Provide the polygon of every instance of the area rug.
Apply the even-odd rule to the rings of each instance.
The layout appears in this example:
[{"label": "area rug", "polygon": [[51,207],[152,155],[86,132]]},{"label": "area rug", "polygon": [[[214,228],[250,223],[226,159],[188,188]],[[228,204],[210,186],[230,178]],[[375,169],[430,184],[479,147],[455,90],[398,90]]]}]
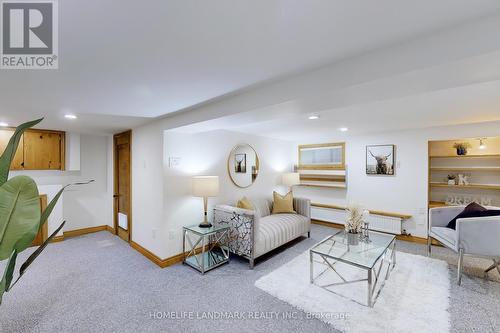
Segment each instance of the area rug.
[{"label": "area rug", "polygon": [[[309,282],[309,250],[291,261],[257,280],[254,285],[273,296],[307,313],[309,318],[313,317],[324,321],[340,331],[351,332],[450,332],[450,315],[448,311],[450,292],[450,285],[448,267],[447,263],[441,260],[399,252],[397,254],[397,264],[383,287],[373,308],[366,307],[352,300],[361,296],[366,298],[367,289],[366,282],[361,282],[343,286],[335,293],[330,292]],[[354,276],[362,272],[350,266],[341,265],[343,270],[342,274]],[[318,274],[321,266],[316,264]],[[322,275],[325,280],[330,277]]]}]

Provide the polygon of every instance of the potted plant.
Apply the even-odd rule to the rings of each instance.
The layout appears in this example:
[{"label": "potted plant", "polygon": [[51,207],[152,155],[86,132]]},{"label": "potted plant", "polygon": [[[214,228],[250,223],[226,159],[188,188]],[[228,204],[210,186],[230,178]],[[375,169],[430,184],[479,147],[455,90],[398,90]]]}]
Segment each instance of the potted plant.
[{"label": "potted plant", "polygon": [[346,210],[347,215],[345,227],[346,231],[347,239],[349,245],[357,245],[359,241],[359,233],[361,230],[363,222],[363,209],[359,205],[355,204],[349,204]]},{"label": "potted plant", "polygon": [[452,146],[456,149],[457,155],[466,155],[467,153],[467,149],[471,147],[470,143],[466,142],[462,142],[460,143],[456,143]]},{"label": "potted plant", "polygon": [[456,185],[456,175],[453,174],[449,174],[447,177],[447,181],[448,185]]}]

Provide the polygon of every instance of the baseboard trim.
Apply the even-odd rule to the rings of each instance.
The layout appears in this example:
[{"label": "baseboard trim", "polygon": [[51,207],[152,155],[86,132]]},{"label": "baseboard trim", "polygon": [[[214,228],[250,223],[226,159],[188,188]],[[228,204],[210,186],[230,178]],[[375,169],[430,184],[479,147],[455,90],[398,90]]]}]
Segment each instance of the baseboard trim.
[{"label": "baseboard trim", "polygon": [[107,225],[100,225],[102,226],[98,226],[78,229],[67,231],[63,231],[63,235],[55,236],[50,242],[50,243],[54,243],[63,241],[68,238],[75,237],[87,234],[103,231],[108,231],[114,234],[114,228],[111,227]]},{"label": "baseboard trim", "polygon": [[[427,238],[405,235],[396,235],[396,239],[411,242],[423,244],[427,244]],[[337,223],[318,220],[311,220],[311,223],[314,224],[330,227],[334,228],[343,229],[345,225]],[[435,240],[433,239],[431,244],[441,246],[441,244]]]},{"label": "baseboard trim", "polygon": [[83,235],[107,230],[106,225],[103,225],[99,226],[91,227],[79,229],[69,231],[65,231],[63,232],[64,238],[68,238],[75,237]]},{"label": "baseboard trim", "polygon": [[131,240],[130,245],[130,246],[136,250],[154,263],[160,267],[163,268],[179,263],[183,261],[184,255],[183,253],[178,254],[168,258],[163,259],[159,257],[147,249],[143,247],[137,243]]}]

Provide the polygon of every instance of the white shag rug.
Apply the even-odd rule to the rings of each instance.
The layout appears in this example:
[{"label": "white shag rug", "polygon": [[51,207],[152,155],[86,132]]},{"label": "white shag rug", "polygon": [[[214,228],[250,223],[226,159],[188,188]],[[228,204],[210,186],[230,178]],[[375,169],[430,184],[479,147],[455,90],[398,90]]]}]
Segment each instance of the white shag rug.
[{"label": "white shag rug", "polygon": [[[266,292],[317,318],[326,322],[339,330],[348,332],[450,332],[450,315],[448,311],[450,292],[450,283],[447,263],[441,260],[399,252],[397,252],[397,263],[385,284],[373,308],[366,307],[350,299],[358,299],[362,302],[366,302],[367,289],[366,281],[332,288],[335,292],[346,296],[341,296],[309,283],[309,250],[298,257],[256,281],[255,285]],[[360,277],[364,271],[345,265],[340,265],[342,272],[352,278]],[[324,266],[315,263],[315,275],[322,271]],[[333,272],[328,276],[322,275],[322,281],[335,278]],[[383,278],[384,270],[379,278]]]}]

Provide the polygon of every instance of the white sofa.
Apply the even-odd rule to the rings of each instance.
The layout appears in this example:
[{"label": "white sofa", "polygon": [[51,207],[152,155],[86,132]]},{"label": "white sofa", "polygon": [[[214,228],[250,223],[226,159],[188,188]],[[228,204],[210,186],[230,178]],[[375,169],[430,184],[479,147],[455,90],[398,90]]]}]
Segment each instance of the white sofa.
[{"label": "white sofa", "polygon": [[301,198],[294,198],[294,209],[298,214],[271,214],[272,210],[272,201],[265,199],[257,199],[251,200],[256,209],[254,210],[247,210],[235,207],[231,205],[217,205],[214,209],[214,225],[229,225],[231,228],[229,235],[229,248],[231,252],[249,259],[250,268],[254,268],[254,260],[259,257],[288,242],[306,234],[310,237],[310,211],[311,209],[310,200]]},{"label": "white sofa", "polygon": [[[468,255],[492,259],[493,263],[490,267],[485,270],[485,274],[496,267],[500,274],[500,216],[465,218],[457,219],[456,224],[456,229],[446,228],[447,224],[460,213],[464,210],[465,206],[449,206],[445,207],[431,208],[429,211],[429,222],[428,255],[431,255],[431,245],[432,239],[438,240],[441,244],[459,254],[458,263],[458,271],[457,282],[459,286],[461,283],[463,260],[463,256]],[[499,210],[498,207],[487,206],[486,208],[490,209]]]}]

